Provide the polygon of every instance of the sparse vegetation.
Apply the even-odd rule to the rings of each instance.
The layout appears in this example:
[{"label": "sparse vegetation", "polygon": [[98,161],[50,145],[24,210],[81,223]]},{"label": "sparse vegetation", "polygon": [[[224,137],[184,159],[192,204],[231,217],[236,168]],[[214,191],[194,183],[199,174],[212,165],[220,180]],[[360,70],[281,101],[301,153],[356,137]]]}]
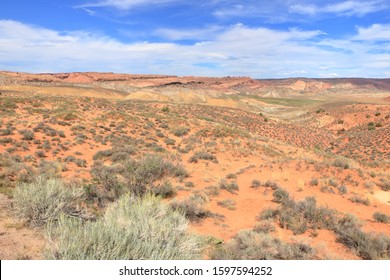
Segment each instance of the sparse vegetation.
[{"label": "sparse vegetation", "polygon": [[[136,258],[184,257],[172,252],[170,242],[158,235],[171,234],[175,236],[176,232],[157,224],[160,217],[173,212],[191,227],[205,235],[219,232],[227,243],[209,239],[206,254],[200,256],[201,246],[191,247],[198,253],[188,258],[227,258],[312,259],[354,256],[366,259],[389,259],[389,236],[362,231],[373,227],[386,234],[390,218],[385,207],[390,189],[389,176],[389,143],[390,107],[378,98],[373,105],[361,95],[362,102],[324,97],[308,99],[302,95],[298,97],[262,97],[262,91],[256,92],[230,77],[228,85],[236,85],[229,95],[215,94],[210,104],[177,103],[175,93],[182,85],[169,86],[170,102],[127,100],[107,88],[99,89],[106,81],[115,89],[115,74],[87,73],[96,83],[86,86],[62,84],[62,79],[71,80],[73,76],[42,75],[48,79],[57,78],[46,88],[41,76],[28,93],[5,89],[0,99],[0,209],[2,217],[0,224],[8,241],[3,243],[5,255],[23,246],[32,252],[19,258],[37,258],[35,243],[27,244],[30,239],[39,238],[43,226],[49,226],[47,247],[51,246],[50,258]],[[64,187],[50,198],[44,199],[44,191],[25,187],[23,196],[17,193],[21,186],[34,186],[38,177],[44,182],[56,179]],[[129,211],[138,202],[160,210],[153,220],[146,211],[130,222],[130,216],[118,212]],[[208,77],[198,84],[194,76],[185,85],[187,91],[196,87],[206,98]],[[322,244],[321,237],[331,235],[319,252],[300,242],[309,237],[310,244]],[[154,77],[133,76],[137,83],[154,84]],[[213,79],[213,92],[224,88],[225,84]],[[59,86],[58,92],[48,95],[35,92],[38,86],[43,93]],[[238,233],[241,225],[254,225],[248,233]],[[149,87],[158,95],[164,91],[165,86],[155,88]],[[76,89],[79,96],[61,95],[69,89],[72,94]],[[3,71],[0,81],[7,83],[7,73]],[[22,242],[12,238],[11,228]],[[25,80],[23,87],[29,88],[30,80]],[[195,231],[191,230],[177,234],[183,236]],[[106,213],[116,206],[115,215]],[[133,84],[123,75],[124,84]],[[283,241],[274,237],[283,232]],[[266,107],[251,102],[266,102]],[[86,90],[91,97],[82,97]],[[15,205],[13,214],[7,210]],[[338,249],[344,245],[346,254]],[[168,80],[183,79],[169,76]],[[135,224],[139,219],[146,223]],[[110,91],[110,98],[104,98]]]},{"label": "sparse vegetation", "polygon": [[215,260],[219,259],[224,260],[299,260],[306,260],[314,258],[315,254],[315,250],[306,244],[296,243],[289,244],[263,233],[258,233],[252,230],[245,230],[247,231],[242,231],[231,241],[225,245],[219,246],[212,254],[211,258]]},{"label": "sparse vegetation", "polygon": [[20,218],[26,221],[33,226],[40,226],[52,221],[55,221],[59,219],[60,215],[73,216],[79,216],[81,212],[79,205],[82,195],[81,189],[68,187],[59,179],[47,179],[39,176],[34,182],[30,183],[18,184],[13,193],[15,214]]},{"label": "sparse vegetation", "polygon": [[189,162],[193,163],[197,163],[199,161],[197,160],[202,160],[211,161],[217,163],[218,163],[216,156],[210,153],[202,151],[198,151],[200,152],[196,152],[189,160]]},{"label": "sparse vegetation", "polygon": [[219,189],[225,190],[231,193],[235,194],[239,189],[239,187],[236,182],[233,181],[229,182],[224,179],[223,179],[219,181],[218,185]]},{"label": "sparse vegetation", "polygon": [[188,224],[183,214],[162,203],[158,198],[151,196],[146,196],[142,199],[129,196],[125,196],[109,206],[103,217],[95,221],[88,221],[83,223],[79,220],[61,217],[57,224],[52,224],[48,231],[48,237],[54,245],[51,249],[50,257],[54,259],[97,260],[142,260],[155,260],[194,259],[199,258],[202,250],[201,240],[187,232]]},{"label": "sparse vegetation", "polygon": [[380,212],[375,212],[373,215],[373,217],[376,222],[385,223],[389,223],[390,221],[390,216]]},{"label": "sparse vegetation", "polygon": [[207,217],[211,215],[210,211],[206,209],[204,205],[206,201],[205,200],[204,198],[198,195],[191,195],[191,196],[183,200],[177,201],[179,200],[173,200],[170,204],[171,208],[175,210],[184,213],[185,217],[192,221],[198,221]]}]

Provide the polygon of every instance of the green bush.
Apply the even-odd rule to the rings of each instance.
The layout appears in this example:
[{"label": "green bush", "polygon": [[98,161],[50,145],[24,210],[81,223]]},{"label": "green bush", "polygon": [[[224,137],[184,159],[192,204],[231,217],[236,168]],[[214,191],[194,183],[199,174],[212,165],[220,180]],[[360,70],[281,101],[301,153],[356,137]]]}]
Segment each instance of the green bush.
[{"label": "green bush", "polygon": [[188,224],[183,214],[177,211],[172,210],[169,206],[162,203],[159,198],[152,196],[146,196],[139,198],[126,195],[108,207],[104,216],[95,221],[88,221],[83,223],[79,220],[61,217],[57,225],[53,224],[48,228],[47,234],[53,245],[49,256],[54,259],[75,260],[174,260],[199,259],[202,251],[201,243],[199,238],[187,232]]},{"label": "green bush", "polygon": [[60,179],[46,179],[42,177],[38,177],[34,182],[18,184],[13,192],[14,202],[14,209],[16,216],[24,220],[25,220],[33,226],[40,226],[45,224],[48,222],[57,220],[60,215],[76,216],[81,214],[79,207],[82,195],[81,189],[72,188],[65,185]]}]

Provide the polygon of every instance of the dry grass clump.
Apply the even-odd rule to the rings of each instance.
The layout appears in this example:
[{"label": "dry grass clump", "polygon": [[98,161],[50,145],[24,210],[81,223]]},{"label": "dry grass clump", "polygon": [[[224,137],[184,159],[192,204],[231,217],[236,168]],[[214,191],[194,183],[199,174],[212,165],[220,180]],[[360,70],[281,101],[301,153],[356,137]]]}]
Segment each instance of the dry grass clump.
[{"label": "dry grass clump", "polygon": [[178,137],[180,137],[188,134],[190,130],[188,127],[178,127],[180,128],[176,128],[173,132],[174,135]]},{"label": "dry grass clump", "polygon": [[223,199],[225,200],[218,201],[217,204],[222,207],[224,207],[230,210],[236,210],[236,202],[234,200],[230,199]]},{"label": "dry grass clump", "polygon": [[342,227],[337,230],[338,237],[337,241],[341,243],[347,247],[353,250],[362,258],[366,260],[371,260],[390,259],[390,238],[384,234],[364,233],[360,228],[356,227]]},{"label": "dry grass clump", "polygon": [[53,259],[96,260],[179,260],[200,258],[202,246],[199,238],[187,232],[188,223],[183,214],[162,203],[158,197],[148,195],[141,198],[126,195],[108,207],[103,217],[95,221],[82,222],[78,219],[61,217],[57,225],[52,224],[47,231],[48,237],[53,244],[49,257]]},{"label": "dry grass clump", "polygon": [[389,223],[390,221],[390,216],[380,212],[375,212],[373,215],[373,217],[376,222],[385,223]]},{"label": "dry grass clump", "polygon": [[347,199],[354,203],[361,204],[368,206],[370,205],[370,202],[368,198],[363,198],[356,196],[354,196]]},{"label": "dry grass clump", "polygon": [[[188,173],[182,165],[178,164],[174,164],[158,155],[151,154],[145,156],[139,160],[131,159],[127,160],[116,166],[106,166],[100,162],[96,162],[91,171],[92,176],[99,187],[106,193],[102,194],[109,200],[113,200],[125,193],[129,192],[134,195],[139,196],[145,195],[148,191],[152,191],[155,182],[169,176],[182,179],[188,176]],[[164,186],[165,194],[167,194],[167,186]]]},{"label": "dry grass clump", "polygon": [[177,191],[176,190],[169,181],[164,181],[164,182],[155,186],[151,187],[151,191],[153,195],[159,196],[163,198],[167,198],[171,197],[175,195]]},{"label": "dry grass clump", "polygon": [[304,201],[296,202],[288,198],[281,199],[281,206],[277,209],[268,209],[260,215],[260,220],[273,219],[277,221],[282,228],[286,228],[292,230],[294,234],[302,234],[309,229],[316,230],[321,228],[331,230],[337,235],[337,241],[356,252],[356,254],[365,259],[390,259],[390,238],[384,235],[380,235],[373,233],[368,233],[361,231],[361,222],[351,215],[342,215],[334,210],[323,207],[317,207],[315,198],[311,197],[307,197]]},{"label": "dry grass clump", "polygon": [[74,216],[78,216],[81,212],[79,208],[79,204],[82,197],[82,193],[81,189],[72,188],[66,185],[59,179],[46,179],[42,177],[38,177],[34,182],[18,184],[13,192],[14,202],[14,209],[16,216],[26,221],[33,226],[40,226],[45,224],[48,222],[57,220],[60,215]]},{"label": "dry grass clump", "polygon": [[184,213],[185,217],[192,221],[198,221],[205,218],[209,217],[211,214],[211,212],[205,208],[205,203],[207,202],[208,198],[198,194],[193,194],[187,198],[179,201],[175,199],[170,203],[171,208],[177,211]]},{"label": "dry grass clump", "polygon": [[302,260],[313,259],[315,256],[315,250],[306,244],[298,243],[291,243],[293,244],[286,243],[279,239],[260,232],[256,232],[252,230],[245,230],[240,232],[228,243],[218,247],[211,255],[211,259],[218,260]]},{"label": "dry grass clump", "polygon": [[218,161],[215,155],[212,154],[204,151],[198,151],[200,152],[196,152],[193,156],[190,157],[189,162],[193,163],[197,163],[199,161],[197,160],[202,160],[211,161],[215,163],[218,163]]},{"label": "dry grass clump", "polygon": [[218,183],[218,188],[224,190],[225,190],[233,194],[236,194],[236,191],[239,191],[239,187],[237,183],[234,181],[228,182],[227,180],[223,179],[221,179]]}]

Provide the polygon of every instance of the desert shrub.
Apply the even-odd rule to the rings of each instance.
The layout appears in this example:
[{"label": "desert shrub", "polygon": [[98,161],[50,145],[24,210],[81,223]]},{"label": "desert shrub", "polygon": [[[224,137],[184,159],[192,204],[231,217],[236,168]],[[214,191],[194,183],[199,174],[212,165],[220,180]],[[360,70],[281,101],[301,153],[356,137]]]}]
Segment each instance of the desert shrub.
[{"label": "desert shrub", "polygon": [[71,162],[75,162],[76,161],[76,157],[74,156],[67,156],[66,158],[65,156],[64,162],[68,163]]},{"label": "desert shrub", "polygon": [[373,215],[373,217],[376,222],[385,223],[389,223],[390,221],[390,216],[383,213],[377,212],[376,211]]},{"label": "desert shrub", "polygon": [[320,189],[321,192],[326,193],[330,193],[334,194],[335,192],[331,187],[327,186],[322,186]]},{"label": "desert shrub", "polygon": [[101,150],[96,153],[93,157],[93,160],[99,160],[104,158],[109,157],[113,154],[113,150],[111,149],[107,150]]},{"label": "desert shrub", "polygon": [[189,181],[190,182],[185,182],[184,186],[188,188],[194,188],[195,186],[193,182]]},{"label": "desert shrub", "polygon": [[337,232],[338,236],[337,241],[341,243],[347,247],[355,250],[358,255],[362,258],[366,260],[390,259],[390,238],[382,234],[366,233],[360,229],[356,227],[341,227]]},{"label": "desert shrub", "polygon": [[212,154],[204,151],[198,151],[200,152],[196,152],[193,156],[190,157],[189,162],[193,163],[197,163],[199,159],[200,160],[204,160],[211,161],[217,163],[218,161],[215,155]]},{"label": "desert shrub", "polygon": [[43,150],[37,150],[35,153],[36,156],[40,158],[46,157],[45,156],[45,151]]},{"label": "desert shrub", "polygon": [[7,137],[5,138],[1,138],[0,140],[0,144],[4,145],[7,144],[12,143],[15,141],[11,138]]},{"label": "desert shrub", "polygon": [[347,199],[354,203],[361,204],[368,206],[370,205],[370,202],[368,198],[363,198],[356,196],[354,196]]},{"label": "desert shrub", "polygon": [[56,161],[51,161],[41,160],[38,165],[38,168],[37,172],[41,177],[50,178],[60,178],[61,176],[61,171],[62,173],[64,167],[63,164],[60,163]]},{"label": "desert shrub", "polygon": [[314,249],[307,245],[300,243],[291,243],[293,244],[286,243],[279,239],[275,238],[263,233],[259,233],[252,230],[243,230],[236,235],[229,243],[218,246],[216,250],[211,255],[211,259],[216,260],[304,260],[313,259],[315,255]]},{"label": "desert shrub", "polygon": [[253,188],[257,188],[261,186],[261,181],[260,181],[256,179],[254,179],[253,181],[252,179],[251,187]]},{"label": "desert shrub", "polygon": [[226,179],[236,179],[237,177],[238,176],[234,173],[230,173],[226,175]]},{"label": "desert shrub", "polygon": [[344,185],[342,185],[338,187],[339,194],[346,194],[348,191],[347,187]]},{"label": "desert shrub", "polygon": [[125,162],[124,167],[124,171],[123,175],[126,182],[126,186],[133,194],[137,195],[141,195],[145,194],[147,190],[152,184],[152,183],[165,177],[166,176],[172,176],[182,178],[187,177],[188,173],[182,165],[175,165],[171,162],[162,158],[162,157],[154,155],[147,155],[139,161],[133,160],[129,160]]},{"label": "desert shrub", "polygon": [[328,180],[328,184],[333,187],[337,187],[340,185],[335,180],[331,178],[331,179]]},{"label": "desert shrub", "polygon": [[273,199],[272,201],[276,203],[281,203],[289,199],[289,193],[285,190],[281,188],[277,188],[273,193]]},{"label": "desert shrub", "polygon": [[79,158],[75,160],[75,164],[79,167],[87,167],[87,161],[84,159],[79,159]]},{"label": "desert shrub", "polygon": [[317,207],[315,197],[307,197],[302,201],[296,202],[284,196],[280,201],[281,205],[278,209],[266,209],[258,217],[259,220],[267,220],[272,219],[277,221],[282,228],[286,228],[292,230],[294,234],[302,234],[309,229],[321,229],[319,228],[333,229],[337,221],[336,211],[323,207]]},{"label": "desert shrub", "polygon": [[332,162],[332,166],[338,167],[340,168],[347,169],[351,167],[351,161],[349,159],[342,157],[338,157]]},{"label": "desert shrub", "polygon": [[12,135],[13,131],[12,129],[8,127],[9,128],[3,129],[1,129],[0,132],[0,136],[7,136]]},{"label": "desert shrub", "polygon": [[151,191],[154,195],[159,196],[163,198],[166,198],[174,196],[176,192],[176,190],[172,185],[170,182],[166,181],[162,183],[152,187],[151,190]]},{"label": "desert shrub", "polygon": [[180,137],[188,134],[190,130],[189,128],[185,127],[178,127],[180,128],[176,128],[173,132],[174,135],[178,137]]},{"label": "desert shrub", "polygon": [[59,179],[46,179],[42,177],[38,177],[34,182],[18,184],[13,192],[14,202],[14,209],[16,216],[24,220],[25,220],[33,226],[40,226],[45,224],[48,222],[57,220],[60,215],[75,216],[80,215],[80,210],[78,206],[82,195],[81,190],[67,186]]},{"label": "desert shrub", "polygon": [[168,138],[164,141],[166,145],[170,146],[175,145],[176,141],[174,139]]},{"label": "desert shrub", "polygon": [[260,233],[268,233],[273,232],[275,231],[275,227],[271,221],[263,220],[265,221],[261,221],[257,223],[256,223],[253,229],[255,232]]},{"label": "desert shrub", "polygon": [[319,182],[317,178],[314,178],[310,181],[309,185],[312,186],[318,186]]},{"label": "desert shrub", "polygon": [[259,220],[265,220],[274,219],[279,215],[280,211],[278,209],[274,209],[266,208],[268,209],[264,209],[257,218]]},{"label": "desert shrub", "polygon": [[136,162],[131,163],[126,166],[128,171],[132,173],[139,179],[148,180],[151,182],[161,179],[165,176],[179,176],[183,175],[182,165],[175,165],[171,162],[162,158],[162,157],[154,155],[147,155],[140,160]]},{"label": "desert shrub", "polygon": [[262,184],[265,187],[269,187],[274,190],[276,190],[280,188],[281,188],[278,183],[268,180]]},{"label": "desert shrub", "polygon": [[279,223],[282,228],[286,228],[292,230],[294,234],[303,234],[308,228],[312,229],[325,228],[329,229],[333,227],[337,220],[336,213],[330,209],[322,207],[317,207],[316,203],[316,199],[313,197],[306,197],[303,201],[297,202],[290,200],[284,200],[281,207],[278,215],[278,219]]},{"label": "desert shrub", "polygon": [[234,200],[230,199],[225,199],[221,201],[218,201],[217,204],[222,207],[224,207],[230,210],[235,210],[236,208],[236,202]]},{"label": "desert shrub", "polygon": [[379,185],[383,191],[390,191],[390,181],[386,180],[381,180],[381,183],[380,181]]},{"label": "desert shrub", "polygon": [[124,190],[124,185],[119,181],[117,173],[114,167],[106,166],[98,162],[92,166],[91,173],[94,183],[98,185],[100,190],[99,197],[111,201],[117,198],[123,194]]},{"label": "desert shrub", "polygon": [[20,130],[19,132],[22,136],[22,140],[33,140],[34,138],[34,132],[30,130]]},{"label": "desert shrub", "polygon": [[114,161],[114,163],[126,160],[129,156],[129,154],[125,152],[116,152],[112,154],[111,159],[113,163]]},{"label": "desert shrub", "polygon": [[12,156],[7,153],[1,154],[0,152],[0,187],[6,188],[15,186],[17,182],[21,183],[25,182],[32,182],[36,176],[35,170],[30,166],[22,162],[18,159]]},{"label": "desert shrub", "polygon": [[183,214],[178,211],[172,210],[169,206],[162,203],[159,198],[152,196],[146,196],[142,198],[136,198],[126,195],[108,207],[103,217],[95,221],[88,221],[83,223],[79,220],[61,217],[57,225],[52,225],[47,232],[48,237],[54,245],[51,249],[50,257],[54,259],[97,260],[171,260],[194,259],[199,258],[202,251],[202,246],[199,238],[187,232],[188,224]]},{"label": "desert shrub", "polygon": [[204,189],[206,189],[206,193],[211,196],[218,196],[219,194],[219,190],[220,190],[218,186],[214,186],[210,185],[212,186],[208,186]]},{"label": "desert shrub", "polygon": [[236,182],[233,181],[229,182],[224,179],[223,179],[219,181],[218,184],[219,189],[222,189],[234,194],[239,190],[239,187]]},{"label": "desert shrub", "polygon": [[379,127],[383,127],[383,124],[381,123],[376,123],[375,126],[376,127],[381,128]]},{"label": "desert shrub", "polygon": [[170,204],[171,208],[177,211],[184,213],[185,217],[192,221],[198,221],[207,217],[211,215],[210,211],[205,208],[204,203],[205,205],[205,201],[202,197],[195,195],[191,195],[191,196],[183,200],[177,201],[179,200],[173,200]]}]

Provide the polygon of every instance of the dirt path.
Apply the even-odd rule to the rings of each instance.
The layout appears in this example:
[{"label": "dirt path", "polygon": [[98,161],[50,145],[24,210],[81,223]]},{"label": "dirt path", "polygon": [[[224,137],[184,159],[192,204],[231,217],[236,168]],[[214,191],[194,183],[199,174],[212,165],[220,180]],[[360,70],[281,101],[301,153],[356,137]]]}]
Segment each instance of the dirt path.
[{"label": "dirt path", "polygon": [[20,221],[12,217],[11,212],[11,200],[5,195],[0,193],[0,259],[4,260],[31,259],[43,259],[44,257],[42,252],[45,245],[45,241],[41,230],[28,228]]}]

